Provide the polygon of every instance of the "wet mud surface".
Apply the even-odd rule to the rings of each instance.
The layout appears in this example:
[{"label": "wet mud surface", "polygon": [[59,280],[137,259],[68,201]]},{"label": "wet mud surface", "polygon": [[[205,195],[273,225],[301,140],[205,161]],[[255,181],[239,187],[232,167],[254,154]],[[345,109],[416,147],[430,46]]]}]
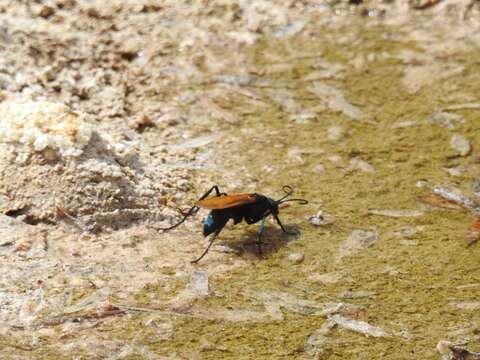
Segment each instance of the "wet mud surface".
[{"label": "wet mud surface", "polygon": [[[14,359],[445,359],[479,356],[479,320],[480,156],[479,5],[476,1],[382,2],[239,2],[203,1],[190,3],[137,1],[136,2],[56,1],[41,3],[0,2],[0,99],[1,182],[0,255],[0,346]],[[258,192],[277,199],[283,196],[282,185],[290,185],[309,205],[290,204],[279,213],[284,224],[298,236],[284,234],[273,220],[266,223],[264,257],[259,256],[255,242],[257,225],[227,225],[207,256],[198,265],[189,264],[208,245],[200,231],[204,210],[170,233],[159,230],[180,219],[177,208],[186,209],[215,183],[227,193]]]}]

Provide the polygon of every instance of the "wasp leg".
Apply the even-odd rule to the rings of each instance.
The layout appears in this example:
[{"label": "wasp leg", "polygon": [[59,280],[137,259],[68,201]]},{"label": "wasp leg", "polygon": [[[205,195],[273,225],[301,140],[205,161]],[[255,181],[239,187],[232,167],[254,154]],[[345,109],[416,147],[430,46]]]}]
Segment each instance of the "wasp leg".
[{"label": "wasp leg", "polygon": [[[183,217],[179,222],[169,227],[165,228],[160,228],[159,230],[167,231],[175,228],[182,224],[188,217],[193,215],[197,213],[198,212],[200,208],[198,206],[194,205],[186,212],[179,210]],[[218,186],[214,184],[199,200],[199,201],[204,199],[210,195],[214,190],[215,192],[217,197],[221,196],[225,196],[228,194],[224,193],[221,193]]]},{"label": "wasp leg", "polygon": [[175,228],[182,224],[188,217],[193,215],[197,212],[198,212],[200,208],[198,206],[194,206],[187,211],[189,212],[183,213],[185,212],[180,212],[183,216],[183,217],[180,221],[173,225],[169,227],[165,228],[159,228],[159,230],[167,231]]},{"label": "wasp leg", "polygon": [[204,251],[201,256],[196,259],[192,261],[190,262],[194,264],[195,264],[199,262],[208,252],[214,241],[219,234],[221,230],[222,229],[218,230],[212,235],[212,236],[207,247]]},{"label": "wasp leg", "polygon": [[281,228],[283,232],[289,235],[298,235],[298,232],[287,231],[284,227],[279,218],[275,213],[272,213],[272,214],[277,222],[278,224]]},{"label": "wasp leg", "polygon": [[262,245],[263,244],[262,237],[264,230],[264,228],[266,217],[263,217],[258,230],[257,237],[257,243],[258,251],[260,256],[263,256]]},{"label": "wasp leg", "polygon": [[176,207],[176,210],[183,216],[185,216],[189,213],[190,209],[187,211],[182,210],[180,207]]},{"label": "wasp leg", "polygon": [[198,201],[200,201],[208,197],[212,192],[213,191],[215,191],[216,197],[222,196],[226,196],[228,194],[224,193],[221,193],[219,189],[218,185],[215,185],[207,191]]}]

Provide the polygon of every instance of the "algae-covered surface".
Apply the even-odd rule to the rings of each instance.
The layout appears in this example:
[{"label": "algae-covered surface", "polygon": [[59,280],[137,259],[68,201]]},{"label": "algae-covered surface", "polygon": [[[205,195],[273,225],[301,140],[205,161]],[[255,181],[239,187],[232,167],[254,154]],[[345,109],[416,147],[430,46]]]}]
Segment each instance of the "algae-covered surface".
[{"label": "algae-covered surface", "polygon": [[[49,93],[46,97],[90,114],[101,137],[136,141],[142,161],[118,165],[133,183],[130,194],[148,199],[116,203],[114,211],[87,199],[96,192],[88,191],[80,204],[97,204],[93,214],[74,204],[62,203],[67,215],[52,217],[56,209],[47,209],[44,218],[35,211],[36,201],[21,196],[21,187],[4,194],[4,213],[16,221],[2,225],[0,296],[0,345],[9,359],[451,359],[450,344],[479,352],[480,284],[478,217],[480,213],[480,162],[478,152],[480,137],[480,86],[478,4],[474,2],[393,2],[389,3],[321,2],[284,4],[242,1],[237,5],[215,1],[189,4],[140,2],[117,6],[115,11],[94,4],[59,2],[30,10],[33,24],[69,24],[67,35],[77,39],[80,56],[93,46],[74,30],[79,24],[54,17],[74,14],[114,57],[91,54],[109,62],[78,61],[96,81],[87,86]],[[178,220],[176,206],[185,209],[215,183],[227,193],[259,192],[275,199],[282,197],[284,184],[294,188],[293,197],[308,199],[307,206],[292,202],[279,213],[287,229],[297,230],[297,235],[283,234],[274,221],[266,222],[264,256],[257,254],[256,225],[228,224],[206,257],[198,264],[189,264],[207,246],[201,234],[202,212],[172,232],[158,230]],[[3,102],[21,93],[37,100],[39,90],[32,84],[17,88],[5,79]],[[34,158],[21,166],[59,172],[52,159],[46,164]],[[105,180],[113,190],[117,183],[105,175],[103,179],[81,178],[101,186]],[[114,95],[95,99],[104,90],[97,83],[101,77]],[[83,169],[86,160],[82,158],[67,161],[69,168]],[[61,87],[66,80],[60,75],[40,85],[49,90],[53,80]],[[39,70],[27,62],[17,65],[29,74]],[[5,30],[4,41],[19,34]],[[70,179],[67,192],[77,192]],[[96,66],[107,74],[97,77]],[[104,148],[116,148],[111,139]],[[134,37],[133,44],[121,40]],[[117,159],[113,149],[107,155]],[[27,205],[18,205],[20,197]]]}]

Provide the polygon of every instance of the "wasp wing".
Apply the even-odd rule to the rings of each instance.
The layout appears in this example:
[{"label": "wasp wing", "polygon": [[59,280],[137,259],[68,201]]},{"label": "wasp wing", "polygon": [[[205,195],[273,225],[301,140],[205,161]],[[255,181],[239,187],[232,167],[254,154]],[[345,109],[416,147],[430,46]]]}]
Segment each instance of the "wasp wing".
[{"label": "wasp wing", "polygon": [[253,194],[238,194],[234,195],[231,195],[215,197],[210,198],[198,201],[196,205],[200,207],[212,210],[223,209],[230,208],[254,202],[257,201],[257,197]]}]

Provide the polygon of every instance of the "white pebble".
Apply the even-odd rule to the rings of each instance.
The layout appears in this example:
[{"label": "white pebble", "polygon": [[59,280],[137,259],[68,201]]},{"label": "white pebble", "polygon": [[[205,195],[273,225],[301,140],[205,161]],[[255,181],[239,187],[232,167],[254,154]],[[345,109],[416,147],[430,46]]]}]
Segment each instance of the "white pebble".
[{"label": "white pebble", "polygon": [[291,253],[288,255],[288,259],[291,263],[295,264],[299,264],[302,263],[304,259],[304,255],[301,253]]},{"label": "white pebble", "polygon": [[455,150],[460,156],[465,156],[469,154],[471,150],[471,147],[469,142],[466,138],[459,134],[454,134],[451,139],[450,144],[451,148]]}]

